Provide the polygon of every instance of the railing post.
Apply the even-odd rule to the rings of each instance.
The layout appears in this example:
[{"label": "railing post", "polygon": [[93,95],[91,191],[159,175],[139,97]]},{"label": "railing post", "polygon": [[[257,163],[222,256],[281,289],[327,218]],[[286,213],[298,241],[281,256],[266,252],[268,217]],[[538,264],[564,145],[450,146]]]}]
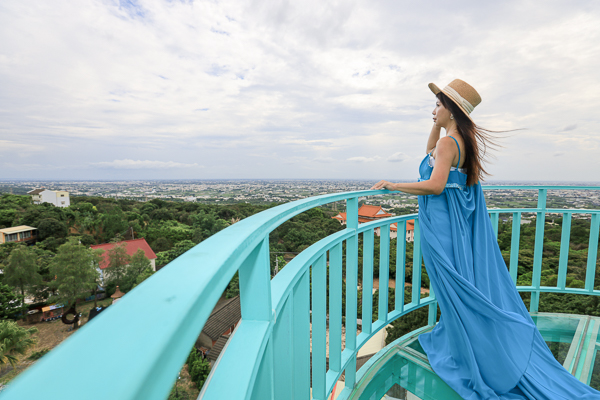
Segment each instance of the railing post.
[{"label": "railing post", "polygon": [[420,304],[420,290],[421,284],[422,256],[420,242],[420,226],[419,219],[415,217],[414,232],[413,260],[412,283],[412,294],[411,303],[416,305]]},{"label": "railing post", "polygon": [[388,316],[388,295],[389,277],[390,231],[390,224],[380,226],[380,241],[379,288],[378,321],[386,321]]},{"label": "railing post", "polygon": [[326,261],[325,254],[322,254],[312,266],[312,397],[316,400],[325,400],[326,392],[326,312],[327,308],[326,301],[326,286],[327,280]]},{"label": "railing post", "polygon": [[395,310],[402,312],[404,308],[404,298],[405,278],[406,256],[406,221],[402,221],[397,223],[396,260],[396,272],[395,279],[396,283],[395,296]]},{"label": "railing post", "polygon": [[521,214],[520,212],[513,213],[512,226],[511,246],[510,255],[510,274],[513,281],[516,285],[517,281],[518,265],[519,254],[520,248],[520,236]]},{"label": "railing post", "polygon": [[[250,254],[240,267],[239,272],[239,284],[242,321],[272,321],[272,317],[273,313],[271,303],[270,261],[269,254],[269,238],[268,234]],[[258,392],[263,399],[273,398],[274,394],[273,377],[273,361],[272,340],[269,340],[263,356],[263,360],[256,378],[255,396]]]},{"label": "railing post", "polygon": [[362,277],[363,281],[362,290],[362,313],[361,317],[362,321],[362,333],[371,334],[372,329],[373,281],[373,263],[374,241],[374,230],[370,229],[363,233],[363,273]]},{"label": "railing post", "polygon": [[261,242],[241,265],[239,271],[239,282],[241,306],[242,319],[249,320],[270,321],[272,316],[271,298],[269,246],[269,240],[267,235]]},{"label": "railing post", "polygon": [[355,384],[356,374],[356,352],[357,308],[358,259],[358,197],[347,199],[347,228],[352,229],[356,229],[354,235],[347,239],[346,254],[346,315],[345,348],[355,353],[348,363],[345,372],[345,388],[353,388]]},{"label": "railing post", "polygon": [[342,287],[343,283],[342,270],[342,245],[338,242],[329,252],[329,369],[338,372],[341,370],[341,353],[342,345],[341,341],[342,331]]},{"label": "railing post", "polygon": [[597,253],[598,247],[599,234],[600,216],[598,213],[593,213],[591,216],[590,232],[587,263],[586,274],[585,289],[590,292],[593,292],[594,288],[594,284],[596,268]]},{"label": "railing post", "polygon": [[569,252],[570,248],[570,240],[571,222],[572,214],[569,212],[565,212],[563,215],[562,225],[561,244],[559,258],[559,264],[557,286],[560,290],[565,290],[566,284],[566,278]]},{"label": "railing post", "polygon": [[294,370],[293,379],[293,386],[294,400],[310,400],[310,298],[310,286],[309,271],[307,270],[302,276],[293,292],[293,366]]},{"label": "railing post", "polygon": [[545,222],[547,189],[539,189],[536,219],[536,227],[534,251],[534,256],[532,280],[532,285],[535,289],[531,293],[530,312],[537,312],[539,304],[541,272],[543,249],[544,234]]},{"label": "railing post", "polygon": [[490,211],[490,216],[494,234],[495,234],[496,239],[498,239],[498,227],[499,213],[494,211]]}]

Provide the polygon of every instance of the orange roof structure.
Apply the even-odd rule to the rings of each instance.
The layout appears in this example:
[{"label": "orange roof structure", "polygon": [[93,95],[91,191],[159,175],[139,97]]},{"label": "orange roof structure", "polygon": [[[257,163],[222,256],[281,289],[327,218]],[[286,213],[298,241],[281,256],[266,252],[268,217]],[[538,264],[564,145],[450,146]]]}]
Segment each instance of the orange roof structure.
[{"label": "orange roof structure", "polygon": [[112,296],[111,294],[111,298],[116,299],[120,298],[125,295],[121,292],[118,285],[117,285],[115,293]]},{"label": "orange roof structure", "polygon": [[131,256],[135,254],[139,248],[143,250],[146,257],[151,260],[158,258],[154,252],[147,243],[145,239],[141,238],[141,239],[128,240],[116,243],[108,243],[97,245],[92,245],[91,248],[94,249],[101,249],[105,251],[102,255],[103,259],[100,264],[100,268],[104,269],[108,267],[109,261],[108,251],[119,245],[125,243],[126,253]]},{"label": "orange roof structure", "polygon": [[[410,219],[412,220],[407,220],[406,229],[407,231],[411,231],[414,230],[414,219]],[[397,223],[394,223],[390,225],[390,230],[393,231],[397,231]]]},{"label": "orange roof structure", "polygon": [[392,216],[391,214],[387,213],[383,210],[381,206],[368,205],[364,204],[359,208],[358,213],[359,217],[361,216],[369,218],[383,218]]},{"label": "orange roof structure", "polygon": [[[393,215],[388,213],[383,210],[381,206],[363,205],[358,209],[358,217],[359,223],[369,222],[376,219],[390,217]],[[332,218],[338,220],[343,223],[345,223],[347,219],[347,212],[341,212]]]}]

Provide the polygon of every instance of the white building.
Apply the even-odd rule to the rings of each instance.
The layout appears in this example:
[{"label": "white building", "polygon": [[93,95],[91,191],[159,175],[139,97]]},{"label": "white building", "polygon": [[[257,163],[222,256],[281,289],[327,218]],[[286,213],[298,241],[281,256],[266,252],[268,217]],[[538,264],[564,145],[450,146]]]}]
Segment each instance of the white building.
[{"label": "white building", "polygon": [[55,191],[42,188],[43,189],[36,189],[28,192],[32,197],[33,204],[50,203],[58,207],[66,207],[70,206],[70,202],[69,193],[66,191]]}]

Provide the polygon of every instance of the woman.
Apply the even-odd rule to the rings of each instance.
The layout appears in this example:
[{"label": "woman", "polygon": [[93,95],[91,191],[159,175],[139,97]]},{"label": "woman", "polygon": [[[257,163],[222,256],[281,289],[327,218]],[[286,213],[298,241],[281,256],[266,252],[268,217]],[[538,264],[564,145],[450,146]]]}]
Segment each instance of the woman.
[{"label": "woman", "polygon": [[[600,399],[600,393],[579,381],[556,361],[530,316],[514,284],[503,259],[489,218],[483,193],[479,182],[487,172],[482,167],[482,160],[487,146],[493,143],[489,134],[472,121],[470,114],[482,100],[476,90],[464,81],[457,79],[441,90],[434,83],[428,86],[438,98],[433,113],[434,124],[427,143],[427,154],[421,163],[419,181],[414,183],[393,183],[383,180],[371,188],[395,190],[418,195],[422,251],[426,269],[441,311],[439,322],[431,331],[420,335],[419,340],[434,371],[464,399],[475,400],[491,399],[514,400],[520,399],[551,400]],[[445,137],[439,138],[443,127],[446,133]]]}]

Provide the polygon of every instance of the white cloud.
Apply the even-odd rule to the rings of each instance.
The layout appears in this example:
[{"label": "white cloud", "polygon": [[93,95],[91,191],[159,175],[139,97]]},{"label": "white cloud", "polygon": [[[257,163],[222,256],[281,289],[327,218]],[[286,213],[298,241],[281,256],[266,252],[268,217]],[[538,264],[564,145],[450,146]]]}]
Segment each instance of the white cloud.
[{"label": "white cloud", "polygon": [[406,160],[407,160],[408,156],[401,152],[397,152],[387,158],[387,161],[392,162],[402,162]]},{"label": "white cloud", "polygon": [[[75,8],[69,0],[20,2],[8,0],[0,8],[0,103],[0,150],[4,162],[15,164],[63,165],[69,177],[80,179],[103,178],[107,175],[105,160],[174,160],[183,165],[203,164],[203,178],[269,177],[296,178],[322,177],[325,171],[305,168],[305,162],[328,163],[328,176],[342,178],[371,178],[382,173],[378,160],[397,162],[406,157],[398,178],[413,178],[417,172],[417,161],[429,134],[434,97],[427,88],[429,81],[444,86],[455,78],[463,78],[477,89],[484,99],[472,115],[480,125],[494,130],[529,128],[506,142],[497,162],[490,167],[495,179],[598,179],[594,172],[600,168],[596,127],[600,124],[597,67],[600,63],[600,11],[595,2],[559,0],[540,7],[537,1],[478,2],[465,0],[431,3],[359,0],[290,2],[285,0],[210,2],[80,0]],[[583,171],[564,156],[559,163],[545,156],[559,150],[574,155],[589,168]],[[0,178],[54,178],[50,169],[41,168],[36,176],[31,170],[19,176],[0,174]],[[166,170],[162,177],[181,178],[186,171],[175,167],[151,167]],[[130,167],[128,178],[143,176],[144,167]],[[528,145],[537,150],[525,160],[520,156]],[[450,30],[439,20],[458,21]],[[270,155],[257,164],[255,154]]]},{"label": "white cloud", "polygon": [[358,157],[351,157],[346,160],[349,161],[358,163],[362,163],[373,162],[381,159],[381,157],[380,156],[368,157],[360,156],[356,156]]},{"label": "white cloud", "polygon": [[186,168],[199,167],[198,163],[188,164],[175,162],[171,161],[165,162],[161,161],[139,160],[124,159],[122,160],[115,160],[111,162],[104,162],[92,163],[96,166],[120,169],[163,169],[182,168]]}]

